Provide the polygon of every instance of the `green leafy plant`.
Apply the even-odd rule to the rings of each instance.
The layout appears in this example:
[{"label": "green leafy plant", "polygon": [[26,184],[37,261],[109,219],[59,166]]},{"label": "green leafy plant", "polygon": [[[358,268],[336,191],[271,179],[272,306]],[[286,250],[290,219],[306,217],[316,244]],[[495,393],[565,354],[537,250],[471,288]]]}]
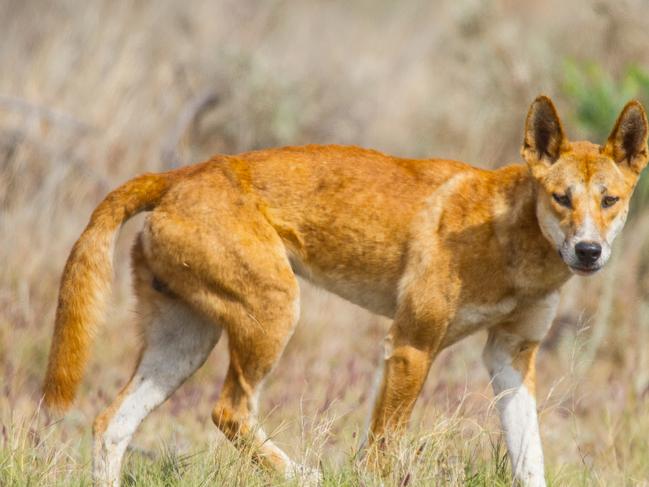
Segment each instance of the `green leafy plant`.
[{"label": "green leafy plant", "polygon": [[[647,108],[649,105],[649,70],[637,65],[631,65],[617,78],[607,71],[600,65],[594,62],[580,63],[573,61],[566,61],[564,68],[563,90],[573,102],[573,118],[578,128],[584,136],[593,141],[605,141],[617,116],[625,103],[632,99],[639,99]],[[649,206],[649,177],[646,170],[641,177],[637,187],[632,205],[632,212],[636,213],[640,207]]]}]

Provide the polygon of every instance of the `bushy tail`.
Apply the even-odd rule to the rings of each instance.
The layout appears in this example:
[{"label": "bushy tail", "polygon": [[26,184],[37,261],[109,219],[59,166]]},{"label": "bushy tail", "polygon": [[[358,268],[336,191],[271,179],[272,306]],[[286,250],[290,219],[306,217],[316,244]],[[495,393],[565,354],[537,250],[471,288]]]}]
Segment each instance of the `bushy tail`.
[{"label": "bushy tail", "polygon": [[93,335],[103,316],[112,280],[112,261],[115,238],[118,230],[124,222],[137,213],[153,209],[170,186],[167,174],[145,174],[126,183],[109,194],[94,211],[88,225],[75,244],[69,256],[62,275],[53,339],[51,347],[47,372],[43,388],[45,405],[63,411],[72,404],[86,364]]}]

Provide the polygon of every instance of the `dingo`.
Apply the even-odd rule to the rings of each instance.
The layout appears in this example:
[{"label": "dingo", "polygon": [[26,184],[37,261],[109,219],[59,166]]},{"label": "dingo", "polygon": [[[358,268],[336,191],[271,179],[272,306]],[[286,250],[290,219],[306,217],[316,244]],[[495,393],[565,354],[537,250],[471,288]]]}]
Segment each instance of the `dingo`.
[{"label": "dingo", "polygon": [[93,331],[101,319],[111,280],[113,248],[117,229],[137,212],[150,211],[132,251],[135,290],[142,318],[143,346],[133,378],[94,423],[93,476],[99,485],[118,485],[122,456],[137,426],[204,362],[225,328],[229,338],[230,364],[219,400],[212,412],[213,421],[237,447],[252,444],[257,461],[290,476],[307,472],[267,438],[254,419],[261,385],[278,360],[295,327],[299,312],[298,275],[373,312],[395,319],[385,340],[384,374],[371,419],[369,442],[405,426],[435,356],[443,349],[481,328],[489,331],[483,358],[492,380],[515,478],[526,485],[545,485],[544,464],[535,403],[535,354],[553,319],[561,286],[574,274],[587,275],[600,270],[610,257],[612,242],[624,224],[632,191],[647,160],[647,119],[642,105],[634,100],[624,107],[605,145],[568,141],[551,99],[541,96],[532,103],[526,119],[522,155],[526,163],[485,171],[457,161],[403,159],[356,147],[310,146],[262,150],[234,156],[215,156],[207,162],[160,174],[147,174],[133,179],[109,194],[93,213],[89,224],[73,248],[63,272],[53,341],[44,388],[46,404],[62,409],[69,407],[82,376]]}]

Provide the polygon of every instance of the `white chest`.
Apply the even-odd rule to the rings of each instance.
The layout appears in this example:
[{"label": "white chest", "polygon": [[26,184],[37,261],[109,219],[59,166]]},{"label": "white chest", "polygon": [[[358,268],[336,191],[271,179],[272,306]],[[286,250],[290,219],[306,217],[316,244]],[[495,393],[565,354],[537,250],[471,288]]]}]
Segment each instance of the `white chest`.
[{"label": "white chest", "polygon": [[457,311],[449,324],[448,329],[442,346],[448,346],[469,335],[479,330],[496,324],[511,316],[518,304],[517,300],[513,297],[509,297],[492,304],[480,304],[468,303],[461,306]]}]

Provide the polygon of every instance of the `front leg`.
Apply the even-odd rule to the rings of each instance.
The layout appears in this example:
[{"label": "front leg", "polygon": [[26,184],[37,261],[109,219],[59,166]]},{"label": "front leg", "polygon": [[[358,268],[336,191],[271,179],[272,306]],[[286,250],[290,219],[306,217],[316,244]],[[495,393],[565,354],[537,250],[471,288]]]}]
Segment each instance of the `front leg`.
[{"label": "front leg", "polygon": [[403,430],[407,424],[417,398],[425,381],[431,362],[431,355],[428,349],[417,344],[399,340],[389,334],[385,340],[384,358],[382,383],[375,403],[370,426],[370,442],[383,437],[387,434]]},{"label": "front leg", "polygon": [[554,294],[530,307],[517,322],[498,326],[490,329],[483,356],[485,364],[490,374],[515,480],[526,486],[545,486],[544,464],[542,447],[538,424],[535,395],[535,359],[539,344],[550,326],[555,314],[558,301],[558,294]]},{"label": "front leg", "polygon": [[370,445],[376,441],[385,439],[393,433],[399,433],[406,427],[431,365],[446,330],[446,320],[439,317],[433,318],[433,313],[422,313],[427,319],[417,319],[411,309],[403,309],[397,316],[384,342],[384,358],[381,384],[375,402],[370,424],[368,441]]}]

